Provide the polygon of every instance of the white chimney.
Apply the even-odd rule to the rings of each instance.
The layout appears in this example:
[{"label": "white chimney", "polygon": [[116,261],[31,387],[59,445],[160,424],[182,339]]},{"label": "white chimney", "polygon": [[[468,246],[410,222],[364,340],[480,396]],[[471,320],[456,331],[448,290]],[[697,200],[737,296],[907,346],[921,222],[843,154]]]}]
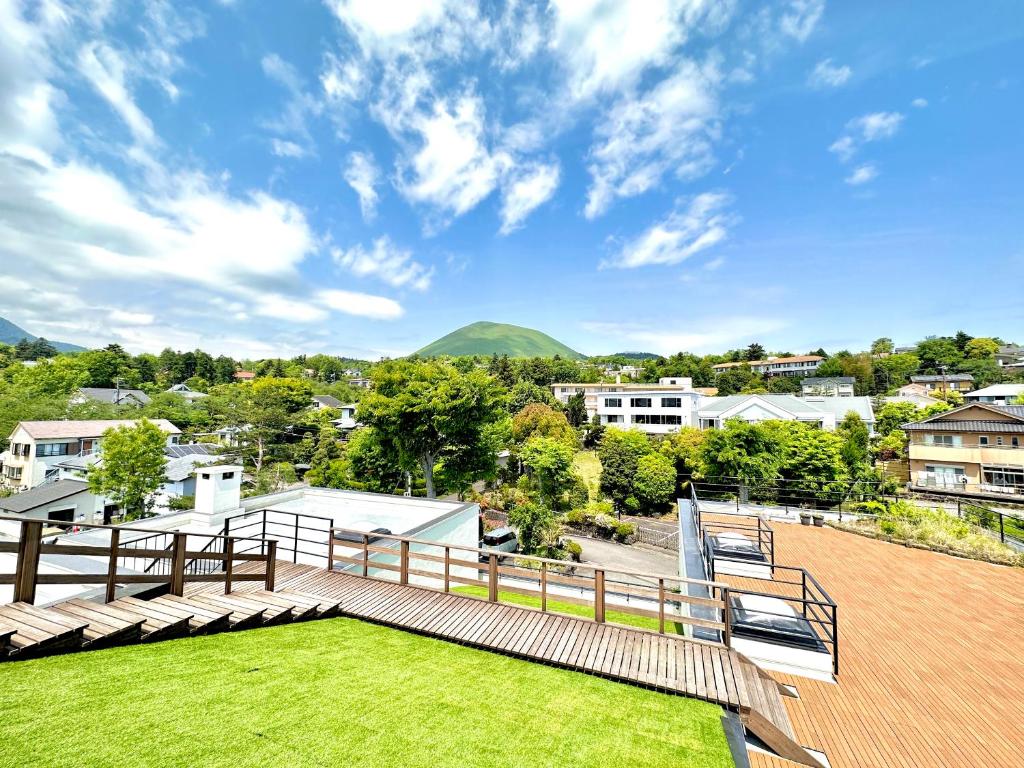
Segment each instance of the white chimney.
[{"label": "white chimney", "polygon": [[195,502],[195,513],[212,517],[237,510],[240,506],[242,466],[237,465],[200,466],[196,471]]}]

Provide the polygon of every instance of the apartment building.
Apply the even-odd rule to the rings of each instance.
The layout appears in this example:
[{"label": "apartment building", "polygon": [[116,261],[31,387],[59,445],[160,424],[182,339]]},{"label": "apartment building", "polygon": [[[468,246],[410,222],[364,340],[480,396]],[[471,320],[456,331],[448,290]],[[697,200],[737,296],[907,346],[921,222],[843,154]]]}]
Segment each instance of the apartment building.
[{"label": "apartment building", "polygon": [[802,380],[801,385],[801,392],[803,396],[820,396],[853,397],[855,393],[855,377],[810,377]]},{"label": "apartment building", "polygon": [[552,392],[557,400],[565,405],[572,396],[580,393],[584,394],[584,402],[589,419],[599,412],[599,404],[598,395],[606,393],[624,393],[687,391],[695,391],[692,386],[692,379],[688,377],[663,377],[657,384],[647,383],[555,383],[551,385]]},{"label": "apartment building", "polygon": [[1024,384],[997,384],[970,392],[964,395],[965,403],[977,402],[998,405],[1013,405],[1018,398],[1024,397]]},{"label": "apartment building", "polygon": [[635,428],[650,434],[667,434],[678,430],[684,426],[694,426],[697,407],[703,396],[692,389],[679,389],[658,388],[623,391],[604,391],[596,393],[597,413],[602,425],[624,428]]},{"label": "apartment building", "polygon": [[909,454],[911,481],[914,487],[1024,496],[1024,406],[1002,406],[985,403],[971,403],[917,422],[901,425],[909,437]]},{"label": "apartment building", "polygon": [[956,391],[965,394],[974,389],[974,378],[971,374],[954,373],[943,375],[916,375],[910,377],[911,383],[919,384],[925,387],[928,392]]},{"label": "apartment building", "polygon": [[870,433],[874,432],[875,420],[870,397],[800,397],[778,394],[752,394],[705,398],[698,406],[696,425],[703,429],[721,429],[728,420],[737,418],[752,423],[774,420],[798,421],[816,426],[831,432],[850,411],[856,413],[868,427]]},{"label": "apartment building", "polygon": [[[1,454],[0,481],[4,487],[21,491],[30,489],[49,479],[57,477],[61,471],[57,465],[71,457],[92,455],[99,451],[103,433],[108,429],[136,425],[138,420],[120,420],[62,421],[20,421],[10,436],[8,450]],[[177,445],[181,431],[169,421],[162,419],[153,419],[154,423],[167,435],[167,445]]]},{"label": "apartment building", "polygon": [[764,360],[733,362],[722,363],[711,366],[716,373],[722,373],[732,368],[748,365],[753,372],[769,377],[780,376],[795,376],[806,377],[813,374],[825,359],[821,356],[813,355],[805,355],[801,356],[781,357],[770,357]]}]

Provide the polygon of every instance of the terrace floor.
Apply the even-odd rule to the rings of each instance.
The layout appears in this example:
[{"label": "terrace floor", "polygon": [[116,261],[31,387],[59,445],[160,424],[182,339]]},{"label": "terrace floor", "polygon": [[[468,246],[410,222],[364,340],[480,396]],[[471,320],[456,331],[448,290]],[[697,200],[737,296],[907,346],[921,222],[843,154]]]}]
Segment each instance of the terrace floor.
[{"label": "terrace floor", "polygon": [[[800,697],[785,702],[799,742],[825,752],[832,768],[876,768],[1019,765],[1024,749],[1024,694],[1024,571],[895,545],[831,529],[775,523],[776,563],[806,567],[839,605],[840,671],[836,684],[772,673],[776,679],[796,687]],[[751,753],[752,768],[779,768],[794,764],[762,754]],[[763,591],[769,582],[722,576],[723,581]]]}]

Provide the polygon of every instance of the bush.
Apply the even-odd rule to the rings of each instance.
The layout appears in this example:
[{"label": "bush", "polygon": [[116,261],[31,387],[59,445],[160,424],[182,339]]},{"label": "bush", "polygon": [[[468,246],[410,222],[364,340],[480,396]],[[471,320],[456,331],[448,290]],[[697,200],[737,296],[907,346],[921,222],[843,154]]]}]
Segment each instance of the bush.
[{"label": "bush", "polygon": [[168,502],[168,508],[173,511],[184,510],[190,510],[194,508],[195,504],[195,499],[194,495],[183,495],[178,497],[171,497]]},{"label": "bush", "polygon": [[575,562],[580,562],[582,558],[582,548],[579,543],[571,540],[566,540],[563,547],[565,553],[567,558]]},{"label": "bush", "polygon": [[635,535],[635,525],[621,521],[615,528],[613,536],[616,540],[624,542]]}]

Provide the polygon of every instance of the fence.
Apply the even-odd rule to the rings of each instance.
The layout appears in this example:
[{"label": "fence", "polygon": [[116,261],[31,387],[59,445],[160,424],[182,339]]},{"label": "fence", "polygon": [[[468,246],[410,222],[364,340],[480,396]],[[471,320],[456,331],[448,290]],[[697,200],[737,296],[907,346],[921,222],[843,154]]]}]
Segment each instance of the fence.
[{"label": "fence", "polygon": [[[599,624],[620,617],[636,627],[650,620],[650,628],[664,634],[669,623],[683,626],[684,631],[700,628],[716,632],[726,646],[731,636],[728,611],[730,588],[724,584],[664,574],[645,573],[488,550],[388,534],[333,528],[328,558],[331,569],[341,563],[344,570],[364,577],[415,585],[445,592],[456,590],[471,593],[474,588],[485,592],[488,602],[502,602],[505,595],[528,596],[525,606],[545,612],[566,612],[566,607],[582,607]],[[692,605],[713,611],[714,619],[689,615]],[[686,594],[690,585],[702,587],[708,596]]]},{"label": "fence", "polygon": [[[55,521],[2,516],[0,519],[20,523],[18,542],[0,542],[0,553],[15,553],[17,557],[15,573],[0,573],[0,584],[13,585],[13,602],[34,603],[38,585],[105,585],[105,601],[114,601],[118,586],[144,584],[166,587],[172,595],[181,595],[187,582],[223,582],[227,594],[235,581],[262,581],[268,590],[273,590],[277,542],[260,542],[260,553],[242,552],[253,540],[243,537],[163,531],[78,523],[90,536],[69,537],[62,543],[59,536],[44,541],[43,528],[59,524]],[[97,572],[74,572],[42,573],[39,568],[42,555],[50,559],[65,557],[79,558],[78,566],[88,563]],[[234,574],[235,562],[265,562],[264,573]],[[120,539],[127,533],[141,533],[145,535],[122,544]]]}]

